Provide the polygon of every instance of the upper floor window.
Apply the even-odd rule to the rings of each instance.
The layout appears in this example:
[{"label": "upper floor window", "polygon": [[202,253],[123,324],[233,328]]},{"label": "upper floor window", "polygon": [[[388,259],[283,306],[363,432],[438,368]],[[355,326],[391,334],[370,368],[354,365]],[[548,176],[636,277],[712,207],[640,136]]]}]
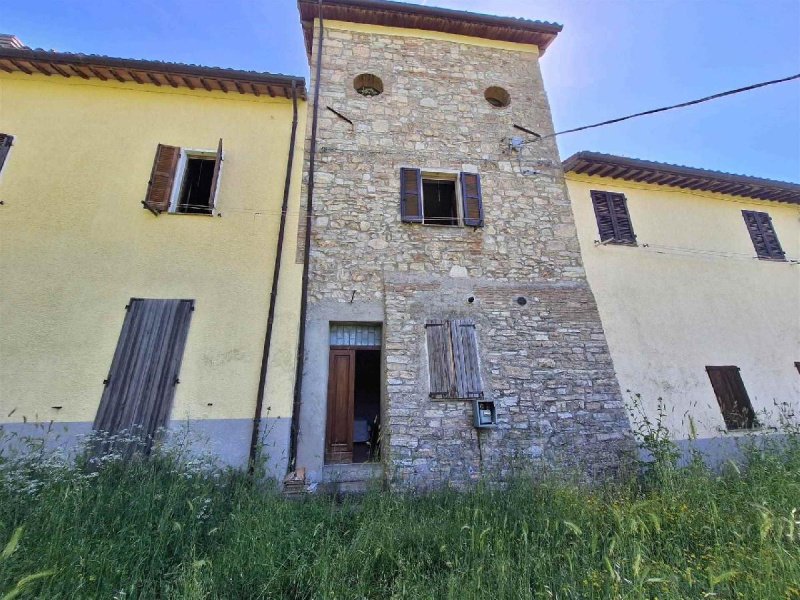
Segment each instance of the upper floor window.
[{"label": "upper floor window", "polygon": [[482,227],[484,223],[480,174],[472,173],[450,173],[429,171],[413,168],[401,168],[401,217],[404,222],[432,225]]},{"label": "upper floor window", "polygon": [[771,218],[768,213],[756,211],[743,210],[742,214],[749,233],[758,257],[761,259],[785,260],[785,254],[781,247],[773,226]]},{"label": "upper floor window", "polygon": [[739,368],[735,366],[707,366],[706,369],[718,402],[727,430],[744,429],[751,429],[758,426],[755,413],[742,379]]},{"label": "upper floor window", "polygon": [[182,214],[199,214],[210,215],[214,213],[216,193],[218,187],[223,158],[222,151],[222,140],[220,139],[217,150],[195,150],[159,144],[157,150],[148,187],[147,197],[143,202],[144,206],[156,215],[162,212]]},{"label": "upper floor window", "polygon": [[10,152],[11,148],[13,144],[14,137],[10,134],[0,133],[0,172],[2,172],[3,167],[6,160]]},{"label": "upper floor window", "polygon": [[625,196],[623,194],[592,190],[591,194],[601,242],[636,245],[636,237],[633,230]]}]

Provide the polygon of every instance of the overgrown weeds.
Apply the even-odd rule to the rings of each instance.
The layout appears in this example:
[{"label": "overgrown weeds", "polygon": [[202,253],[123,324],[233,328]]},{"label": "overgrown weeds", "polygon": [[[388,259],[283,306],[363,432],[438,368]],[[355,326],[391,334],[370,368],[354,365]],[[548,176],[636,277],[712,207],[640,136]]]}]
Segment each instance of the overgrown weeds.
[{"label": "overgrown weeds", "polygon": [[560,599],[615,598],[721,598],[800,599],[800,446],[794,433],[780,442],[746,450],[744,464],[713,473],[697,461],[680,470],[667,450],[639,481],[598,488],[575,487],[555,480],[536,483],[520,478],[503,491],[482,485],[470,492],[443,491],[423,496],[377,493],[338,502],[320,495],[300,501],[285,501],[273,488],[254,484],[237,472],[225,471],[172,450],[159,452],[147,460],[122,461],[111,456],[92,467],[42,456],[0,459],[0,540],[17,540],[0,564],[0,598],[32,573],[49,573],[19,588],[17,598],[556,598]]}]

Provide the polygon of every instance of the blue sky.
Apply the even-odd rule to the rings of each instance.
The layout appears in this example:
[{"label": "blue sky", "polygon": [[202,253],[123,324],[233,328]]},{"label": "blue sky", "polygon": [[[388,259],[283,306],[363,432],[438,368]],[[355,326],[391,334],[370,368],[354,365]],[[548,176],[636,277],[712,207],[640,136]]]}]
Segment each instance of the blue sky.
[{"label": "blue sky", "polygon": [[[565,28],[541,61],[557,131],[800,72],[800,1],[791,0],[417,0],[421,4],[560,22]],[[57,50],[165,60],[304,75],[308,73],[295,0],[1,0],[0,31],[15,34],[30,46]],[[800,81],[794,81],[688,108],[558,138],[562,158],[583,149],[800,182]]]}]

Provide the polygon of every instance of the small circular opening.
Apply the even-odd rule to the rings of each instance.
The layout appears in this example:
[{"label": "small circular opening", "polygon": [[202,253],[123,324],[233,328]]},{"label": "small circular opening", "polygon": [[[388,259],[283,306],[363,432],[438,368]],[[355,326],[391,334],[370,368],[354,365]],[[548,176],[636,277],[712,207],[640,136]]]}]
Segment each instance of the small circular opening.
[{"label": "small circular opening", "polygon": [[356,92],[366,97],[372,97],[380,95],[384,91],[383,82],[378,76],[371,74],[365,73],[357,76],[354,80],[354,88]]},{"label": "small circular opening", "polygon": [[468,299],[468,303],[474,303],[475,299],[474,297],[470,296]]},{"label": "small circular opening", "polygon": [[494,107],[499,108],[507,107],[510,103],[510,94],[504,89],[497,86],[493,86],[486,89],[484,96],[487,101]]},{"label": "small circular opening", "polygon": [[527,304],[527,300],[525,297],[521,297],[521,296],[517,298],[517,302],[520,306],[524,306]]}]

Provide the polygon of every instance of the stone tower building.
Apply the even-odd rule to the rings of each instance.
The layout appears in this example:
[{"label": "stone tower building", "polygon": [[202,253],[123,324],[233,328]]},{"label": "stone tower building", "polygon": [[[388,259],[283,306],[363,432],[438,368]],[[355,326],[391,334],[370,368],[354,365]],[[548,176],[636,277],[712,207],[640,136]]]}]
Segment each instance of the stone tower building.
[{"label": "stone tower building", "polygon": [[316,141],[309,118],[305,173],[313,180],[303,367],[294,463],[313,482],[353,482],[380,475],[396,486],[463,485],[481,478],[502,479],[514,470],[548,466],[596,477],[615,469],[631,445],[630,430],[594,298],[586,280],[555,140],[539,138],[554,131],[538,60],[561,26],[376,0],[298,1],[312,70],[312,92],[319,77]]}]

